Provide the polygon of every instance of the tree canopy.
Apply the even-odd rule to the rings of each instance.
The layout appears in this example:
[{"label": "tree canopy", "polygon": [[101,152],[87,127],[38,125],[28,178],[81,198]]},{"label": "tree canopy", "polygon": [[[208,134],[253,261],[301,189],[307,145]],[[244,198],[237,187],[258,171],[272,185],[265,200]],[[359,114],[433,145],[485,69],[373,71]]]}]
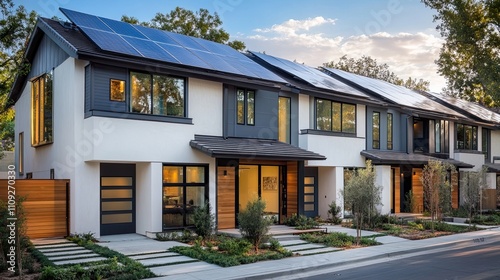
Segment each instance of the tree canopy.
[{"label": "tree canopy", "polygon": [[323,64],[324,67],[334,68],[364,76],[383,80],[398,85],[404,86],[411,89],[427,91],[429,90],[429,82],[422,79],[417,80],[410,77],[405,80],[399,77],[393,72],[389,70],[389,67],[386,63],[380,64],[374,59],[369,56],[363,56],[359,59],[349,58],[345,55],[340,58],[338,62],[331,61]]},{"label": "tree canopy", "polygon": [[439,73],[447,79],[447,88],[445,89],[448,94],[489,106],[499,106],[500,102],[500,59],[500,2],[495,0],[421,0],[425,5],[435,10],[434,20],[437,24],[437,29],[445,39],[437,63]]},{"label": "tree canopy", "polygon": [[222,21],[217,13],[212,14],[206,9],[201,8],[199,11],[194,12],[180,7],[177,7],[168,13],[158,13],[148,22],[140,22],[137,18],[124,15],[121,19],[122,21],[173,32],[204,39],[228,45],[238,50],[245,50],[245,45],[243,42],[235,40],[233,41],[229,41],[229,34],[221,27]]},{"label": "tree canopy", "polygon": [[29,64],[23,60],[25,47],[36,20],[36,13],[33,11],[29,12],[22,6],[15,7],[13,0],[0,0],[0,90],[0,139],[2,139],[0,146],[0,151],[13,149],[14,133],[14,110],[8,102],[8,96],[17,74],[26,73],[29,69]]}]

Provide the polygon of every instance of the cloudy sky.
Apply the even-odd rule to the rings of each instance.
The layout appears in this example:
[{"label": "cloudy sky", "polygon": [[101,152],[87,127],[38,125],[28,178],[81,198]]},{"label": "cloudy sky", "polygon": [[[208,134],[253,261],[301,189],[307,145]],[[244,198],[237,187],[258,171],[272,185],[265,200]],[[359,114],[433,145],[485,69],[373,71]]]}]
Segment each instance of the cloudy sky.
[{"label": "cloudy sky", "polygon": [[243,41],[249,50],[258,51],[314,66],[318,66],[325,62],[338,60],[343,54],[356,59],[364,55],[373,57],[380,63],[387,63],[392,71],[402,78],[422,78],[431,82],[430,86],[432,91],[440,92],[446,81],[436,73],[437,68],[434,62],[438,57],[440,47],[443,41],[436,29],[432,17],[433,11],[427,8],[418,0],[256,0],[145,0],[139,1],[122,0],[118,1],[106,0],[13,0],[17,4],[22,4],[29,10],[34,10],[42,16],[47,17],[57,16],[61,18],[65,18],[57,9],[62,7],[109,18],[119,20],[122,15],[134,16],[143,21],[148,21],[158,12],[166,13],[178,6],[192,10],[205,8],[220,15],[223,21],[223,28],[230,33],[231,38]]}]

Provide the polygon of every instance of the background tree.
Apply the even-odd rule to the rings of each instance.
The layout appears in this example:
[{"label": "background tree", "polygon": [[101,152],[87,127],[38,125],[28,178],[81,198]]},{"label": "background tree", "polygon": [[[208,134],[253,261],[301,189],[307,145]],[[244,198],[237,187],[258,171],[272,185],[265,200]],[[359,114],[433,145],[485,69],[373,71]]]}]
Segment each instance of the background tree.
[{"label": "background tree", "polygon": [[235,40],[233,41],[229,41],[229,34],[222,27],[222,21],[217,13],[212,14],[206,9],[201,8],[199,11],[194,12],[177,6],[175,9],[166,14],[157,13],[150,22],[140,22],[137,18],[124,15],[120,20],[134,24],[138,24],[159,29],[204,39],[228,45],[238,50],[245,50],[245,45],[243,42]]},{"label": "background tree", "polygon": [[8,95],[15,79],[16,75],[26,73],[29,69],[29,65],[23,60],[25,47],[36,20],[36,13],[33,11],[28,13],[23,6],[15,7],[13,0],[0,0],[0,137],[1,141],[0,146],[0,159],[3,155],[2,150],[12,150],[14,147],[14,111],[12,104],[8,103]]},{"label": "background tree", "polygon": [[500,102],[500,82],[498,78],[500,74],[500,27],[500,5],[498,0],[421,0],[425,5],[435,10],[437,13],[434,17],[434,21],[438,23],[437,29],[445,39],[437,63],[440,74],[447,78],[447,86],[445,90],[448,94],[490,106],[498,106]]},{"label": "background tree", "polygon": [[429,91],[429,82],[422,79],[417,80],[410,77],[405,80],[400,78],[393,72],[389,70],[389,66],[385,63],[378,65],[377,61],[369,56],[363,56],[359,59],[349,58],[345,55],[340,58],[338,62],[332,62],[323,63],[323,67],[334,68],[368,77],[383,80],[398,85],[417,90]]},{"label": "background tree", "polygon": [[468,214],[469,222],[469,228],[471,225],[472,217],[475,212],[480,208],[482,197],[482,191],[487,187],[486,176],[487,168],[483,167],[480,171],[476,172],[464,172],[464,176],[462,176],[461,183],[461,191],[462,203],[463,207],[467,210]]},{"label": "background tree", "polygon": [[366,160],[366,168],[354,170],[348,177],[351,177],[347,181],[341,193],[343,197],[345,207],[352,212],[356,226],[357,236],[356,241],[358,246],[361,238],[361,231],[363,223],[365,217],[373,216],[377,211],[374,206],[381,204],[381,187],[375,185],[375,178],[376,176],[370,160]]},{"label": "background tree", "polygon": [[452,172],[456,169],[453,165],[441,162],[441,161],[430,160],[427,165],[424,166],[421,179],[424,191],[424,202],[427,209],[430,213],[432,222],[431,229],[434,234],[434,223],[436,219],[441,218],[443,213],[451,210],[451,181],[447,179],[448,172]]}]

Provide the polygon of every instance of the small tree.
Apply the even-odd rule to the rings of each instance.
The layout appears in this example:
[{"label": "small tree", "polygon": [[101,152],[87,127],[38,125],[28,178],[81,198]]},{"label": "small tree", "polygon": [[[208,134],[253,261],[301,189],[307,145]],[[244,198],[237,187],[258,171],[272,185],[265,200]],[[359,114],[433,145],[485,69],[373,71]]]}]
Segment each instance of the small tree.
[{"label": "small tree", "polygon": [[462,203],[464,207],[468,213],[469,223],[469,227],[471,227],[471,222],[473,214],[477,211],[477,209],[481,202],[483,189],[486,187],[486,182],[485,177],[487,169],[483,167],[480,171],[476,172],[465,172],[461,180],[462,184],[461,193],[462,199]]},{"label": "small tree", "polygon": [[357,236],[356,242],[358,246],[361,238],[361,229],[364,218],[373,216],[376,212],[375,206],[381,203],[381,187],[375,185],[375,173],[370,160],[366,160],[366,168],[353,171],[343,190],[341,193],[344,199],[344,203],[353,213],[356,224]]},{"label": "small tree", "polygon": [[451,179],[447,179],[448,172],[452,172],[456,169],[453,165],[441,162],[441,161],[430,160],[427,165],[424,166],[421,178],[424,190],[424,201],[427,208],[430,213],[432,223],[431,230],[434,234],[434,223],[436,219],[442,217],[442,213],[451,210]]},{"label": "small tree", "polygon": [[212,213],[210,204],[206,201],[205,205],[198,208],[194,210],[193,217],[195,229],[195,233],[203,238],[203,240],[209,240],[212,236],[215,231],[215,217]]},{"label": "small tree", "polygon": [[265,202],[259,199],[252,201],[248,202],[246,208],[238,215],[239,229],[242,236],[250,241],[253,245],[256,251],[258,252],[258,249],[261,243],[267,236],[271,222],[269,219],[265,218],[264,214],[265,206]]},{"label": "small tree", "polygon": [[332,201],[329,205],[328,215],[331,217],[330,219],[333,224],[339,224],[342,222],[342,218],[340,216],[342,209],[341,207],[336,204],[336,201]]}]

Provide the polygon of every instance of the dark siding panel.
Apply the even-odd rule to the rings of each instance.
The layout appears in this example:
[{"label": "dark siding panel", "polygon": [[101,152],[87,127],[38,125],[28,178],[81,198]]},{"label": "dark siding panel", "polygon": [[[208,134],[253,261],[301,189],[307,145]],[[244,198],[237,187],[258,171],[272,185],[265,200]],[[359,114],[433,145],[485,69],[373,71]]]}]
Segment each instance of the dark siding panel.
[{"label": "dark siding panel", "polygon": [[128,82],[128,73],[127,69],[114,67],[110,67],[102,65],[94,65],[92,73],[93,91],[93,103],[92,109],[97,110],[115,112],[128,112],[126,102],[118,102],[110,100],[110,79],[118,79],[127,81],[127,87],[126,85],[127,92],[129,87]]},{"label": "dark siding panel", "polygon": [[234,86],[227,85],[225,86],[225,90],[227,93],[227,98],[224,110],[227,112],[226,124],[224,124],[227,128],[227,136],[235,136],[236,116],[236,98],[235,94],[236,90]]},{"label": "dark siding panel", "polygon": [[92,91],[91,88],[92,83],[91,74],[91,66],[89,65],[88,64],[85,68],[85,107],[84,111],[87,112],[90,110],[91,106],[91,95]]},{"label": "dark siding panel", "polygon": [[402,129],[401,124],[401,118],[399,113],[391,110],[387,111],[386,109],[377,107],[372,107],[368,106],[366,111],[367,115],[367,122],[366,120],[367,130],[366,140],[368,150],[372,150],[372,140],[373,116],[373,112],[380,112],[380,150],[387,150],[387,117],[388,113],[393,113],[393,147],[392,151],[402,151],[401,140],[402,135],[401,134]]},{"label": "dark siding panel", "polygon": [[32,62],[30,74],[28,75],[28,79],[33,78],[48,72],[62,63],[70,56],[45,35],[41,41],[37,53]]}]

